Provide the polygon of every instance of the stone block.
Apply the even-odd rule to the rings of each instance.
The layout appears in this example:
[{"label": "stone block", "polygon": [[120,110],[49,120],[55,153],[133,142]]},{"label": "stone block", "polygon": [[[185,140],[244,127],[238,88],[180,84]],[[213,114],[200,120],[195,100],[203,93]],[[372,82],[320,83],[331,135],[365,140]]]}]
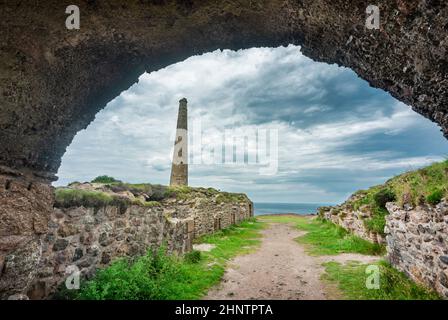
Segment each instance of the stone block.
[{"label": "stone block", "polygon": [[60,251],[66,249],[69,243],[70,242],[66,239],[57,239],[54,244],[53,247],[53,251]]}]

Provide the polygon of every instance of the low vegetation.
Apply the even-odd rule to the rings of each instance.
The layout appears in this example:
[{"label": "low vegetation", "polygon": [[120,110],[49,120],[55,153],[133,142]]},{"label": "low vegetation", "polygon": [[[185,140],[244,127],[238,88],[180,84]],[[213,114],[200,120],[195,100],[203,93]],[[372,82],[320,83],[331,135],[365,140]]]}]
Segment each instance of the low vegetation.
[{"label": "low vegetation", "polygon": [[142,183],[126,183],[109,176],[103,175],[95,178],[92,183],[103,184],[99,188],[96,186],[99,190],[84,190],[75,188],[81,183],[77,182],[70,183],[68,188],[60,188],[56,189],[56,206],[61,207],[68,207],[81,205],[98,207],[111,204],[114,201],[120,201],[119,197],[115,197],[110,193],[123,193],[128,192],[137,198],[142,198],[145,200],[137,200],[131,204],[150,206],[159,205],[161,201],[172,198],[180,200],[188,200],[195,199],[199,196],[205,196],[209,198],[215,197],[217,203],[227,203],[248,200],[245,194],[222,192],[213,188],[194,187],[184,186],[166,186],[158,184]]},{"label": "low vegetation", "polygon": [[139,183],[134,184],[128,183],[119,182],[115,183],[106,184],[109,189],[114,192],[122,192],[127,191],[131,193],[136,197],[143,196],[149,200],[147,201],[159,201],[163,200],[168,197],[167,192],[167,187],[159,184]]},{"label": "low vegetation", "polygon": [[[447,194],[448,190],[448,160],[414,171],[410,171],[388,180],[385,184],[372,187],[366,190],[361,190],[354,194],[344,205],[354,210],[366,211],[370,216],[364,220],[364,224],[367,230],[384,235],[385,218],[388,213],[386,206],[386,202],[394,202],[402,206],[406,204],[413,206],[428,204],[431,205],[438,205]],[[333,214],[338,214],[338,210],[333,209]]]},{"label": "low vegetation", "polygon": [[57,188],[55,191],[55,207],[61,208],[80,207],[78,206],[90,207],[98,209],[107,206],[117,206],[123,210],[132,205],[137,205],[147,207],[161,206],[160,202],[156,201],[142,201],[138,199],[132,200],[128,198],[109,194],[105,192],[99,191],[85,190],[77,189]]},{"label": "low vegetation", "polygon": [[387,181],[384,185],[373,187],[367,190],[357,192],[361,197],[360,201],[370,205],[376,200],[375,195],[381,192],[392,201],[397,201],[399,205],[409,204],[415,206],[421,204],[429,203],[433,205],[437,204],[447,195],[448,187],[448,160],[417,170],[408,172],[395,177]]},{"label": "low vegetation", "polygon": [[65,208],[79,206],[92,207],[96,208],[114,204],[118,204],[120,202],[126,203],[125,199],[120,199],[103,192],[86,190],[57,188],[55,191],[55,206],[58,207]]},{"label": "low vegetation", "polygon": [[387,186],[375,186],[366,191],[359,191],[356,195],[356,200],[348,204],[352,206],[353,210],[368,210],[370,214],[370,217],[364,220],[364,224],[367,230],[384,235],[384,229],[386,222],[385,218],[388,213],[386,207],[386,203],[396,201],[396,196],[392,189]]},{"label": "low vegetation", "polygon": [[355,262],[350,262],[344,265],[336,262],[329,262],[325,264],[326,274],[323,275],[323,279],[335,284],[342,293],[344,299],[359,300],[436,300],[441,298],[436,293],[432,292],[408,279],[404,274],[398,271],[384,261],[380,261],[374,264],[379,267],[379,287],[368,289],[366,285],[366,280],[369,274],[366,273],[367,265]]},{"label": "low vegetation", "polygon": [[224,192],[217,190],[213,188],[209,188],[182,186],[168,186],[165,192],[165,195],[167,198],[174,197],[180,200],[185,200],[192,199],[196,198],[199,194],[204,195],[208,197],[216,197],[216,203],[226,203],[242,201],[247,199],[247,196],[244,194]]},{"label": "low vegetation", "polygon": [[385,250],[384,246],[371,243],[348,232],[344,229],[326,220],[321,220],[323,219],[288,215],[289,216],[271,216],[263,216],[259,218],[264,221],[294,224],[297,229],[307,231],[305,235],[296,239],[299,243],[307,245],[308,252],[313,255],[334,255],[342,253],[356,253],[372,255],[380,255],[384,254]]},{"label": "low vegetation", "polygon": [[217,197],[216,199],[217,203],[229,203],[234,202],[243,201],[246,199],[246,195],[244,194],[235,193],[221,192]]},{"label": "low vegetation", "polygon": [[121,182],[121,181],[114,178],[106,175],[102,175],[95,178],[90,182],[95,183],[117,183]]},{"label": "low vegetation", "polygon": [[220,231],[212,235],[202,237],[197,242],[215,244],[214,248],[208,252],[193,251],[182,257],[167,254],[163,248],[155,252],[149,251],[148,254],[133,261],[126,259],[117,260],[108,267],[98,271],[96,276],[92,280],[83,282],[79,291],[73,294],[73,291],[59,293],[59,298],[98,300],[111,299],[117,300],[126,299],[136,300],[157,299],[200,299],[210,287],[219,282],[224,273],[228,260],[239,254],[249,252],[259,243],[259,231],[264,227],[262,223],[251,220]]}]

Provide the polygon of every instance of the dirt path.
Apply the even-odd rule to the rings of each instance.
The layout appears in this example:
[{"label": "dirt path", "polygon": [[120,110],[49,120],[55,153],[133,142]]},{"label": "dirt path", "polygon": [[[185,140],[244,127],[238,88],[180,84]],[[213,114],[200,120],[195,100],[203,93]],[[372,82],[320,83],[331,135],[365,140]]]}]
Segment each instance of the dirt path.
[{"label": "dirt path", "polygon": [[297,243],[294,239],[305,234],[289,225],[280,223],[270,223],[268,228],[262,231],[263,236],[261,242],[261,246],[253,253],[237,257],[231,261],[222,281],[219,285],[211,289],[204,299],[294,299],[305,300],[328,299],[336,298],[335,290],[319,280],[324,270],[322,263],[329,261],[335,261],[343,263],[350,260],[356,260],[366,263],[378,260],[378,257],[374,257],[355,254],[345,254],[336,256],[314,257],[308,255],[303,246]]}]

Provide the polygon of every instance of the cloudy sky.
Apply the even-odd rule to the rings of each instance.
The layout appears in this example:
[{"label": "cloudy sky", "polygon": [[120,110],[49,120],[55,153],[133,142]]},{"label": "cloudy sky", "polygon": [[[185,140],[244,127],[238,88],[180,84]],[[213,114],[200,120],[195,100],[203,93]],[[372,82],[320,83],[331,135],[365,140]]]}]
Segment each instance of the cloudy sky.
[{"label": "cloudy sky", "polygon": [[[128,182],[145,182],[169,184],[170,164],[179,99],[188,98],[190,139],[194,130],[202,132],[200,141],[194,137],[190,149],[195,164],[190,164],[190,186],[210,186],[227,191],[246,192],[255,202],[332,203],[341,202],[354,191],[381,183],[396,174],[423,166],[445,158],[448,153],[448,145],[437,126],[420,116],[385,92],[372,88],[349,69],[314,62],[301,54],[298,46],[275,48],[256,48],[238,51],[217,51],[194,57],[150,74],[143,74],[135,85],[112,101],[96,116],[96,120],[85,130],[78,133],[63,158],[56,185],[64,185],[72,181],[88,181],[101,174],[107,174]],[[224,133],[239,129],[258,134],[258,143],[255,147],[247,141],[248,149],[246,156],[243,149],[232,148],[243,161],[235,164],[199,161],[206,153],[220,145]],[[274,150],[267,155],[278,159],[278,169],[267,174],[260,171],[267,163],[244,163],[258,150],[259,156],[275,145],[274,138],[266,144],[261,143],[265,131],[278,134],[278,153]]]}]

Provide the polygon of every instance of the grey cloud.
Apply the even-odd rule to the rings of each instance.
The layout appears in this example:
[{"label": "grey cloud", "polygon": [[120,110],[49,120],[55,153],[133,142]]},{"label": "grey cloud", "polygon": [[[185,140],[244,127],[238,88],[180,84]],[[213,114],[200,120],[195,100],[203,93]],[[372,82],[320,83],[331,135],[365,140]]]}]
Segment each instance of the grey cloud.
[{"label": "grey cloud", "polygon": [[314,62],[300,54],[300,48],[291,46],[285,48],[262,48],[237,51],[217,51],[193,57],[156,72],[142,75],[138,83],[109,103],[88,128],[77,135],[63,158],[57,186],[74,180],[87,181],[100,174],[108,174],[129,182],[147,182],[167,184],[169,180],[170,156],[179,98],[186,96],[189,101],[190,124],[200,116],[204,131],[214,128],[220,132],[227,128],[277,128],[279,132],[279,173],[273,176],[260,176],[258,167],[245,166],[227,167],[220,165],[195,165],[190,168],[190,182],[194,185],[206,185],[229,191],[246,192],[256,201],[289,202],[339,202],[355,190],[377,184],[402,171],[425,165],[448,155],[448,145],[436,126],[413,112],[406,106],[394,100],[389,94],[372,88],[349,69]]}]

